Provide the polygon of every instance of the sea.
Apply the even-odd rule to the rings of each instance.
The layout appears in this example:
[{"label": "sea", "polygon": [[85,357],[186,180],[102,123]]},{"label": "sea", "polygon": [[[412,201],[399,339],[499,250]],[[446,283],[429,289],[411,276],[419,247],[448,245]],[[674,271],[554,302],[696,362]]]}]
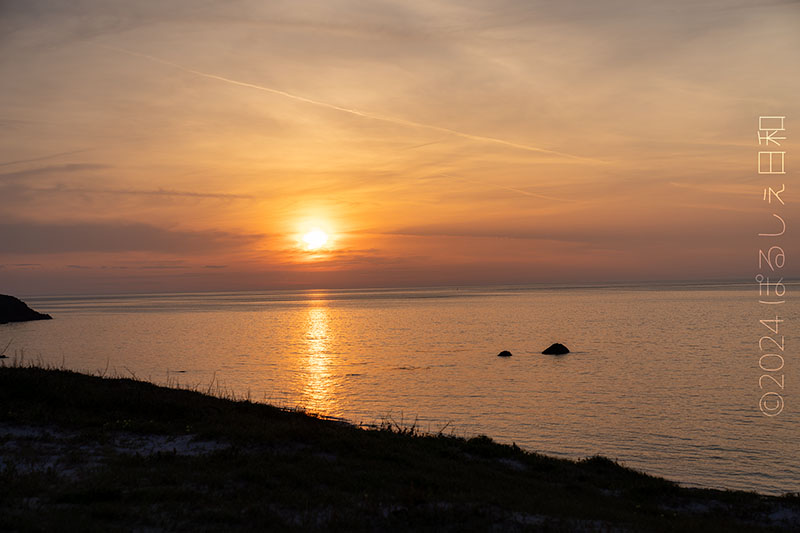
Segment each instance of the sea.
[{"label": "sea", "polygon": [[[367,426],[384,424],[467,437],[483,435],[539,453],[576,460],[600,454],[633,468],[689,486],[748,490],[772,495],[800,491],[800,372],[798,307],[800,302],[790,286],[782,304],[761,304],[756,283],[659,284],[407,288],[25,297],[32,308],[51,314],[55,320],[0,325],[0,349],[6,347],[4,364],[16,362],[51,365],[99,375],[129,377],[310,411]],[[571,353],[557,356],[540,353],[555,341],[566,345]],[[509,350],[513,357],[497,357],[500,350]]]}]

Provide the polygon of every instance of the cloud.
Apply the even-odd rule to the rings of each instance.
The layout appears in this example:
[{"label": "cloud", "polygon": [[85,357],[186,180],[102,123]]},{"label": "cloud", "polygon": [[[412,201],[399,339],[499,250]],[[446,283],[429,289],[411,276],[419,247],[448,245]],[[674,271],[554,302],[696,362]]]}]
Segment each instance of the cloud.
[{"label": "cloud", "polygon": [[70,173],[107,168],[107,166],[98,164],[65,164],[63,165],[53,165],[42,167],[4,173],[0,173],[0,181],[8,180],[6,181],[36,177],[44,175]]},{"label": "cloud", "polygon": [[260,235],[243,235],[217,231],[185,231],[126,221],[45,223],[27,221],[0,222],[0,253],[27,253],[32,254],[86,252],[120,252],[143,251],[166,253],[195,253],[240,248],[254,243],[264,236]]},{"label": "cloud", "polygon": [[[251,201],[256,199],[257,195],[216,192],[207,192],[173,189],[145,189],[111,188],[84,186],[71,186],[60,184],[53,186],[29,186],[17,181],[9,183],[0,183],[0,212],[19,217],[28,217],[30,213],[47,212],[53,217],[65,214],[71,209],[81,209],[88,205],[97,215],[102,214],[97,210],[110,206],[117,213],[107,212],[112,216],[120,216],[120,210],[127,200],[139,201],[148,205],[176,206],[176,200],[194,201],[213,201],[218,204],[242,201]],[[53,214],[57,210],[59,215]]]},{"label": "cloud", "polygon": [[[66,156],[85,152],[88,150],[72,150],[74,151],[61,152],[53,154],[45,155],[33,158],[0,162],[0,167],[4,166],[8,166],[25,163],[42,161],[44,160],[53,159]],[[2,124],[3,120],[0,120],[0,124]]]},{"label": "cloud", "polygon": [[166,189],[139,190],[133,189],[122,189],[79,187],[73,187],[55,186],[57,187],[39,188],[29,188],[30,192],[43,193],[89,194],[114,195],[143,196],[199,198],[228,199],[254,199],[253,195],[227,193],[210,193],[180,190]]},{"label": "cloud", "polygon": [[541,223],[535,226],[504,224],[500,223],[486,224],[479,227],[463,224],[433,224],[422,226],[409,226],[381,234],[408,237],[466,239],[541,241],[555,242],[590,249],[608,249],[627,250],[668,245],[677,250],[683,250],[695,247],[707,247],[712,244],[734,243],[741,239],[745,227],[755,227],[758,221],[758,211],[731,210],[730,212],[718,210],[714,218],[706,217],[702,224],[698,224],[695,216],[708,210],[709,206],[683,206],[680,210],[686,217],[685,221],[668,225],[661,225],[640,215],[617,221],[598,221],[593,225],[572,226]]},{"label": "cloud", "polygon": [[241,87],[258,90],[280,96],[303,103],[325,108],[360,117],[366,119],[379,121],[406,127],[424,129],[447,134],[482,143],[496,144],[524,151],[532,152],[574,160],[601,162],[595,159],[574,154],[562,152],[500,138],[458,130],[430,123],[389,116],[334,104],[287,92],[279,89],[233,79],[198,70],[154,56],[120,48],[102,45],[95,46],[122,53],[145,58],[183,71],[198,76]]}]

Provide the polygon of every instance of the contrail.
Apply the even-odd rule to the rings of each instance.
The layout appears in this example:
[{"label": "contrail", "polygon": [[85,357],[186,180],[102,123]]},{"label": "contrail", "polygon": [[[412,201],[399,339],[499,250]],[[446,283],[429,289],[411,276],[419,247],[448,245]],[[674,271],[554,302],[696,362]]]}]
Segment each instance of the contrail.
[{"label": "contrail", "polygon": [[112,46],[90,43],[90,45],[134,56],[140,57],[178,69],[201,77],[239,86],[258,90],[278,95],[297,101],[373,120],[377,120],[394,124],[440,132],[479,142],[492,143],[526,151],[558,156],[575,160],[605,163],[600,160],[537,147],[497,138],[472,134],[440,126],[429,124],[362,111],[308,98],[281,90],[236,80],[194,69],[154,56]]},{"label": "contrail", "polygon": [[45,193],[73,193],[80,194],[84,193],[93,194],[126,195],[161,196],[172,197],[208,198],[221,199],[253,199],[253,196],[249,195],[218,193],[207,193],[166,189],[149,190],[98,188],[70,188],[57,186],[55,187],[47,187],[31,188],[28,190]]},{"label": "contrail", "polygon": [[0,162],[0,166],[7,166],[31,162],[43,161],[44,160],[56,158],[68,155],[71,155],[88,151],[88,149],[81,150],[76,150],[72,151],[64,152],[27,159],[17,160],[4,162]]},{"label": "contrail", "polygon": [[[492,186],[498,189],[506,190],[528,196],[543,199],[559,202],[571,202],[574,200],[567,200],[528,191],[512,187],[490,183],[488,185]],[[475,181],[460,177],[447,174],[439,174],[442,176],[448,178],[462,181],[467,183],[471,183],[477,185],[486,186],[487,184],[488,183]]]}]

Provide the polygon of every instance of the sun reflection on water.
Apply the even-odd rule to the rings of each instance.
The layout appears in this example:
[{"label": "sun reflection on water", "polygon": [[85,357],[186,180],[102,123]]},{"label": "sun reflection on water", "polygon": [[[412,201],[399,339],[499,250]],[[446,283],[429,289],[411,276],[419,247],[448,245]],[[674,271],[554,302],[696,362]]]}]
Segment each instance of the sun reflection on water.
[{"label": "sun reflection on water", "polygon": [[308,309],[306,316],[306,323],[304,341],[306,354],[303,367],[304,381],[301,395],[303,407],[312,412],[324,414],[335,414],[339,403],[336,397],[334,389],[334,377],[332,373],[333,357],[331,353],[331,342],[333,338],[330,325],[330,313],[327,307],[319,305]]}]

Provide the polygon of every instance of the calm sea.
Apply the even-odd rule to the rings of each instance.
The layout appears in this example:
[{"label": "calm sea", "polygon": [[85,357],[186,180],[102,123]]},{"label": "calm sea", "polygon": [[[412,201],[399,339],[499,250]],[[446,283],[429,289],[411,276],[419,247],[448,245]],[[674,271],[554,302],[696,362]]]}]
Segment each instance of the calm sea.
[{"label": "calm sea", "polygon": [[[356,423],[379,423],[383,420],[466,436],[481,434],[537,452],[575,459],[600,453],[632,467],[689,485],[753,490],[771,494],[800,491],[800,409],[800,361],[797,356],[800,298],[790,298],[779,310],[784,320],[776,336],[758,321],[768,317],[753,285],[619,286],[558,288],[528,287],[345,290],[26,298],[33,308],[52,314],[56,320],[0,326],[0,345],[12,341],[7,353],[24,352],[25,358],[79,370],[137,377],[155,382],[227,389],[239,396],[341,417]],[[785,411],[771,418],[760,413],[759,339],[765,335],[785,338],[785,352],[762,340],[763,353],[779,351],[786,360],[784,369],[770,374],[784,377]],[[547,356],[539,353],[553,342],[564,342],[573,352],[564,356]],[[763,361],[769,368],[779,365],[779,358],[772,356]],[[495,355],[505,348],[515,354],[506,360]]]}]

